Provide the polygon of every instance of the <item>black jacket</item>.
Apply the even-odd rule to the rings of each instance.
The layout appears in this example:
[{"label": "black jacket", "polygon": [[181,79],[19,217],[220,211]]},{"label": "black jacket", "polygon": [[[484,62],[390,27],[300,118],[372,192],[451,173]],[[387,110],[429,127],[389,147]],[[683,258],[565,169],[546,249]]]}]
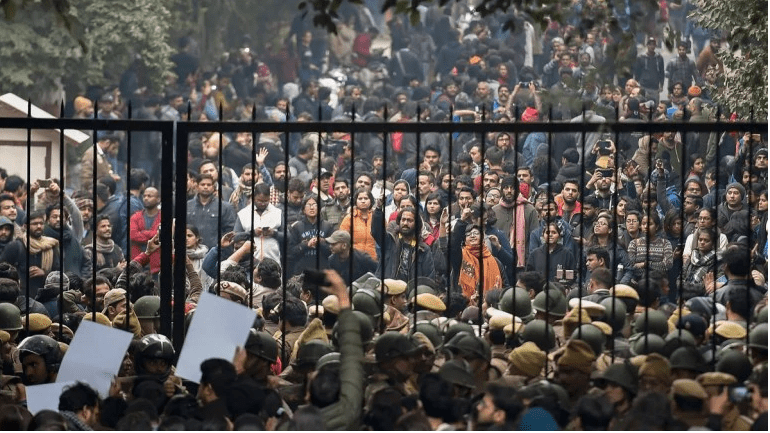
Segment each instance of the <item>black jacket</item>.
[{"label": "black jacket", "polygon": [[[398,226],[394,225],[388,225],[384,238],[384,243],[381,247],[381,253],[384,257],[378,269],[378,274],[382,274],[386,278],[400,279],[397,274],[403,246],[400,238],[398,234]],[[430,278],[434,278],[435,270],[433,252],[421,239],[417,244],[416,259],[416,269],[417,275]],[[371,230],[372,235],[375,240],[381,239],[383,227],[383,223],[384,215],[382,210],[378,208],[373,211]],[[410,271],[414,273],[415,259],[415,254],[413,254],[410,266]],[[417,229],[419,233],[420,228],[418,225]]]}]

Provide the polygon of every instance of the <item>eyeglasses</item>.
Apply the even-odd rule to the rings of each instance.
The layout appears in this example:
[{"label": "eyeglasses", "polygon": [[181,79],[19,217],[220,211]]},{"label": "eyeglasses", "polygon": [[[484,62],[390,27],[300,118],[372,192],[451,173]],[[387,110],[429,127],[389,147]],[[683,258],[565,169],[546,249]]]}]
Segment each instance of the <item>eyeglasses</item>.
[{"label": "eyeglasses", "polygon": [[465,236],[470,237],[478,237],[482,234],[478,231],[471,231],[465,234],[467,235]]},{"label": "eyeglasses", "polygon": [[605,222],[601,221],[595,223],[595,226],[609,226],[609,224]]}]

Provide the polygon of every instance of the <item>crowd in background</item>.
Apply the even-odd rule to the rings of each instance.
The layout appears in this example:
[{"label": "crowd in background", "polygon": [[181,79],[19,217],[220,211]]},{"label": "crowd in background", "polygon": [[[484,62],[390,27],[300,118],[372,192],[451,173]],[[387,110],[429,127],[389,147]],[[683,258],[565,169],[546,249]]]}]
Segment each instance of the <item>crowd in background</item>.
[{"label": "crowd in background", "polygon": [[[696,6],[687,0],[654,2],[577,0],[556,20],[539,21],[520,11],[478,17],[463,3],[421,8],[419,23],[381,13],[377,7],[342,3],[335,35],[312,26],[312,16],[295,18],[280,49],[250,46],[250,37],[207,71],[192,38],[180,39],[174,75],[162,94],[149,94],[138,68],[131,67],[112,88],[92,88],[67,103],[70,118],[125,119],[129,100],[136,119],[178,121],[489,122],[489,133],[359,133],[195,133],[189,137],[186,209],[186,251],[185,312],[189,319],[205,290],[259,311],[245,346],[233,359],[204,361],[200,384],[175,377],[173,341],[160,334],[160,248],[160,178],[168,173],[160,162],[160,133],[97,131],[91,145],[67,148],[67,176],[27,183],[9,167],[0,170],[0,333],[2,363],[0,426],[5,429],[352,429],[399,430],[532,429],[615,430],[708,428],[730,430],[767,429],[767,136],[750,131],[645,133],[645,123],[730,121],[747,117],[720,109],[711,98],[726,74],[717,54],[728,41],[686,17]],[[24,387],[53,382],[68,345],[83,319],[130,331],[135,336],[109,396],[100,396],[85,383],[64,390],[57,411],[26,412]],[[506,133],[506,122],[603,122],[638,123],[637,133]],[[131,166],[127,168],[127,134],[131,134]]]}]

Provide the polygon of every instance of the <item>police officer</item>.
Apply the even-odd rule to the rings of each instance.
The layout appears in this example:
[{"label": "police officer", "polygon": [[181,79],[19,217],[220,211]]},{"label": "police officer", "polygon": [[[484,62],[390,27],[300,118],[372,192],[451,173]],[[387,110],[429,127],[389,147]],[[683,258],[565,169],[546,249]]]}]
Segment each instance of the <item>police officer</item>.
[{"label": "police officer", "polygon": [[25,338],[19,345],[19,358],[21,362],[23,371],[22,381],[26,385],[37,385],[51,383],[55,382],[63,355],[60,346],[53,338],[43,335],[36,335]]}]

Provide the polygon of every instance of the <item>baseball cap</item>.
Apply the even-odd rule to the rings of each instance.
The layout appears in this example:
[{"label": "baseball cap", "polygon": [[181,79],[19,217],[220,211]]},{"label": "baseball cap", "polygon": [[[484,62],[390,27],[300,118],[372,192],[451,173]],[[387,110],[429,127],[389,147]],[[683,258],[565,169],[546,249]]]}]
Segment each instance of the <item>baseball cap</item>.
[{"label": "baseball cap", "polygon": [[343,243],[351,243],[351,237],[348,231],[341,230],[336,230],[331,236],[325,238],[326,242],[330,244]]}]

